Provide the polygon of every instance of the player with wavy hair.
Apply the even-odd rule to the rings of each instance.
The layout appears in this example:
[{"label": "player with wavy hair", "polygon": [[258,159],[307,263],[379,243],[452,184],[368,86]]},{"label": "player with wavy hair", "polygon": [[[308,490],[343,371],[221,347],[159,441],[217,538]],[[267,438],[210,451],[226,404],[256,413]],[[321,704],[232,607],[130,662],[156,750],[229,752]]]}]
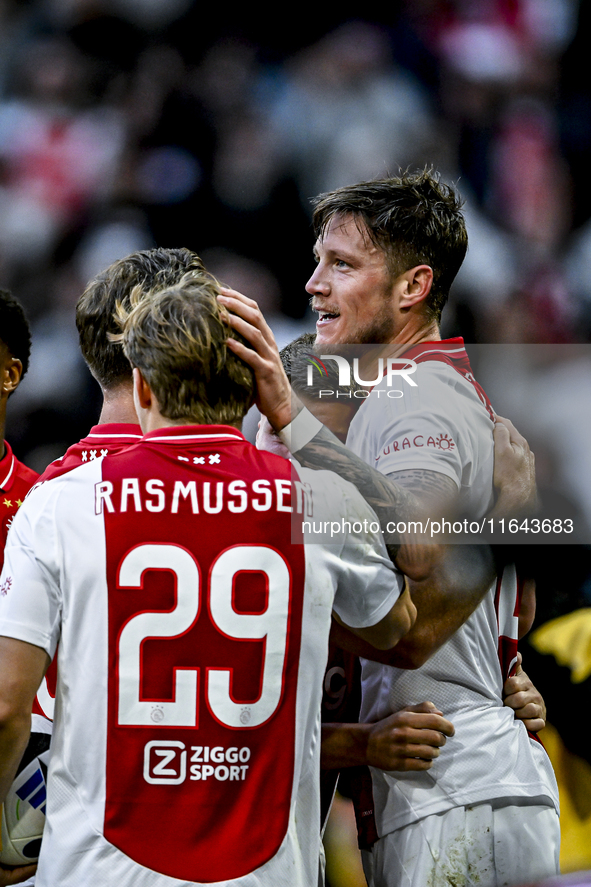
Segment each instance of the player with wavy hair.
[{"label": "player with wavy hair", "polygon": [[[51,463],[41,475],[40,480],[44,481],[57,477],[87,462],[119,451],[139,441],[142,436],[134,404],[131,366],[120,345],[115,341],[120,329],[116,316],[117,305],[122,310],[129,307],[132,290],[136,300],[152,292],[176,283],[187,274],[204,272],[200,256],[186,248],[158,248],[139,251],[117,260],[88,282],[76,305],[76,321],[83,358],[100,387],[102,395],[101,411],[97,422],[85,437],[70,446],[64,455]],[[57,658],[51,664],[34,704],[34,712],[53,719],[57,664]]]},{"label": "player with wavy hair", "polygon": [[123,331],[114,339],[123,343],[123,351],[130,364],[139,369],[158,401],[161,414],[170,420],[211,424],[239,424],[252,404],[254,396],[254,380],[252,370],[230,350],[227,344],[229,329],[228,312],[219,304],[220,286],[215,279],[205,271],[192,271],[171,287],[144,298],[142,291],[136,288],[131,293],[127,312],[119,302],[117,315]]}]

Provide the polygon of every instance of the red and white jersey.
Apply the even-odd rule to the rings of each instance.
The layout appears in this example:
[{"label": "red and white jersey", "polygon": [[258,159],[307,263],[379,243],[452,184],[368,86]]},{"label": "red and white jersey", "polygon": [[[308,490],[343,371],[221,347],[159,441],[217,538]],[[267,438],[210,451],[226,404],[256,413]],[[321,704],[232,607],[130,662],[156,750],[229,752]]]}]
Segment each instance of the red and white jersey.
[{"label": "red and white jersey", "polygon": [[517,647],[517,617],[520,588],[513,567],[506,567],[501,581],[497,580],[480,605],[462,627],[421,667],[415,670],[399,669],[362,660],[363,697],[360,719],[365,722],[377,720],[408,705],[428,700],[433,702],[455,726],[455,736],[449,739],[429,771],[406,773],[380,771],[372,768],[374,804],[378,834],[382,836],[428,815],[442,812],[451,808],[504,798],[520,798],[525,803],[547,804],[558,809],[558,791],[551,763],[541,743],[529,734],[522,721],[515,719],[513,710],[502,703],[503,683],[514,664]]},{"label": "red and white jersey", "polygon": [[139,441],[143,435],[140,425],[124,423],[107,423],[92,427],[88,435],[77,443],[70,446],[64,455],[50,464],[41,475],[40,480],[45,481],[59,476],[81,465],[105,456],[116,453]]},{"label": "red and white jersey", "polygon": [[38,474],[19,461],[15,456],[8,442],[4,440],[5,453],[0,462],[0,570],[4,559],[4,549],[8,532],[17,511],[22,504],[28,491],[38,479]]},{"label": "red and white jersey", "polygon": [[[116,453],[141,440],[143,433],[139,425],[123,423],[108,423],[94,426],[86,437],[69,448],[64,455],[50,464],[38,479],[40,483],[58,477],[85,463],[107,455]],[[41,684],[33,705],[33,712],[52,720],[54,715],[55,697],[57,677],[57,657],[52,662]]]},{"label": "red and white jersey", "polygon": [[[8,590],[0,600],[0,633],[40,646],[52,656],[59,642],[55,720],[48,784],[47,820],[36,886],[118,883],[144,887],[177,887],[184,884],[234,884],[249,887],[306,887],[317,883],[320,851],[319,780],[320,703],[332,607],[352,627],[373,625],[385,616],[398,598],[402,583],[389,561],[379,531],[371,539],[342,530],[331,546],[292,542],[292,465],[282,458],[255,450],[236,429],[223,426],[177,426],[152,432],[136,445],[90,463],[35,488],[14,524],[1,581]],[[376,517],[356,491],[329,472],[302,472],[297,484],[314,474],[307,516],[352,522]]]},{"label": "red and white jersey", "polygon": [[[502,702],[503,683],[516,659],[520,589],[514,569],[508,567],[464,625],[418,670],[403,670],[363,660],[361,721],[369,722],[381,719],[407,705],[430,700],[453,722],[456,731],[428,772],[392,773],[372,769],[377,833],[382,836],[420,818],[458,806],[505,797],[521,797],[531,802],[559,806],[556,782],[548,756],[539,742],[529,736],[525,727]],[[416,345],[404,354],[417,362],[414,388],[404,381],[389,389],[385,378],[375,387],[352,421],[347,443],[363,459],[394,479],[398,470],[417,469],[442,472],[456,482],[462,507],[478,517],[487,513],[493,501],[493,426],[491,405],[473,377],[461,339]],[[388,390],[402,389],[403,397],[388,397]]]}]

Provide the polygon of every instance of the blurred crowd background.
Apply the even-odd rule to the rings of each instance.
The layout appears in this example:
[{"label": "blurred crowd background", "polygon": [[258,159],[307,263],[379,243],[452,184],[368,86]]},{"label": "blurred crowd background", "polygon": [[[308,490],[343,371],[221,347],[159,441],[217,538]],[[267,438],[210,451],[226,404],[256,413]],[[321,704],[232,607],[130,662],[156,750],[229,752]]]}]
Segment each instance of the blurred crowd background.
[{"label": "blurred crowd background", "polygon": [[[197,251],[217,277],[259,301],[281,345],[314,326],[304,286],[313,268],[310,199],[321,191],[363,179],[433,164],[465,197],[470,249],[445,313],[442,333],[479,344],[545,346],[489,352],[490,394],[499,411],[514,419],[538,455],[540,482],[558,508],[560,496],[580,513],[580,526],[591,526],[591,92],[588,70],[591,4],[572,0],[395,0],[378,13],[346,19],[319,7],[308,16],[274,8],[265,16],[243,7],[206,7],[190,0],[0,0],[0,285],[12,290],[25,306],[33,328],[31,369],[9,407],[7,436],[20,459],[39,471],[87,432],[98,416],[99,392],[79,356],[73,308],[87,280],[118,257],[154,246],[185,246]],[[580,545],[536,553],[540,587],[537,626],[567,616],[591,613],[590,548]],[[583,641],[579,672],[564,661],[575,647],[571,637],[561,657],[551,645],[530,655],[564,670],[566,684],[588,694],[591,642]],[[591,837],[591,755],[573,747],[563,751],[586,764],[587,794],[574,804],[574,816]],[[591,863],[588,836],[569,860],[570,867]],[[561,720],[561,694],[552,720]]]}]

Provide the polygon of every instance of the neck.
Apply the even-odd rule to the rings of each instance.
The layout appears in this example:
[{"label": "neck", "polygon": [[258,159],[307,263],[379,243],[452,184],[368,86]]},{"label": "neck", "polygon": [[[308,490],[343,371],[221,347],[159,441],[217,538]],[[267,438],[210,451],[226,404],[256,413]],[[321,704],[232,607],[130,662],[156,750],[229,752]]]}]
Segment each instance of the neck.
[{"label": "neck", "polygon": [[108,424],[112,423],[123,424],[138,424],[138,419],[133,400],[133,386],[131,382],[123,383],[113,388],[103,388],[103,404],[99,418],[99,424]]},{"label": "neck", "polygon": [[434,319],[430,322],[426,322],[416,327],[412,324],[407,324],[399,334],[393,338],[392,344],[402,345],[408,347],[428,341],[437,341],[441,340],[441,335],[438,323]]},{"label": "neck", "polygon": [[221,424],[233,427],[240,431],[242,430],[242,421],[232,422],[205,423],[197,418],[188,417],[176,420],[165,417],[161,415],[156,407],[152,410],[146,410],[140,417],[140,423],[144,434],[163,428],[194,425]]}]

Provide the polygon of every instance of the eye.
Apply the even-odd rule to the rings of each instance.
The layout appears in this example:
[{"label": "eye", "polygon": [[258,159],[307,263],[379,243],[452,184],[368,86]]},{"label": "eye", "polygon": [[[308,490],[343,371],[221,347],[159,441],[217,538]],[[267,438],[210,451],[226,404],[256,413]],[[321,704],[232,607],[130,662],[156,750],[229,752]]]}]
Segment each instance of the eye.
[{"label": "eye", "polygon": [[345,268],[349,267],[348,263],[343,260],[339,259],[335,259],[335,266],[338,268]]}]

